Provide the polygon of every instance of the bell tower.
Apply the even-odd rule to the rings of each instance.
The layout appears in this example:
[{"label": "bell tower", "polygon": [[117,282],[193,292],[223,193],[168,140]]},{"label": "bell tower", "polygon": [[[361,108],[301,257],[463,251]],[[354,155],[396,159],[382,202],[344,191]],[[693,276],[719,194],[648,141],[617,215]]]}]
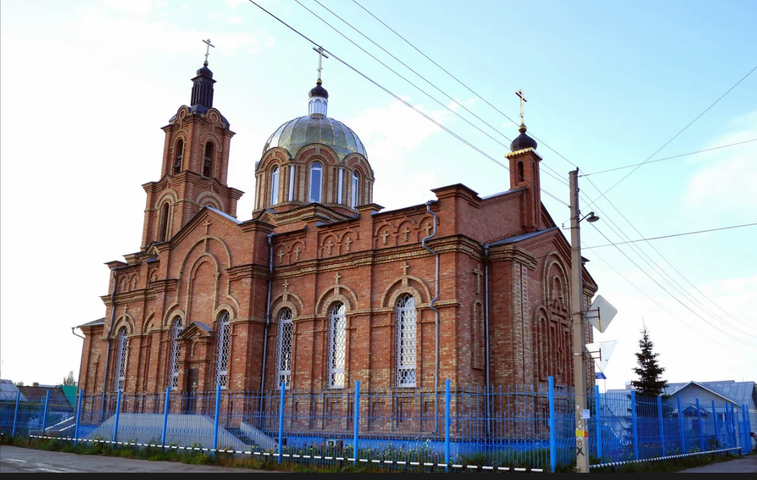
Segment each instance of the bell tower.
[{"label": "bell tower", "polygon": [[[211,207],[235,217],[237,202],[244,192],[227,186],[227,180],[230,142],[235,133],[231,131],[229,122],[213,105],[214,84],[213,73],[208,67],[207,56],[203,65],[192,79],[193,84],[190,106],[182,105],[163,129],[165,137],[160,181],[143,184],[143,188],[147,194],[141,250],[145,251],[150,244],[168,241],[205,206]],[[207,39],[208,50],[212,46]]]}]

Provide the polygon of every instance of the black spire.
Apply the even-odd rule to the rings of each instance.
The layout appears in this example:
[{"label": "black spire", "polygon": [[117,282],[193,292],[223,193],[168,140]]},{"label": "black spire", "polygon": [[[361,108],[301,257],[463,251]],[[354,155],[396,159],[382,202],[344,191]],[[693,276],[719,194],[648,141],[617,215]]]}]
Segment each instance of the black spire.
[{"label": "black spire", "polygon": [[214,82],[212,72],[208,67],[208,63],[206,60],[201,68],[197,72],[197,76],[192,79],[193,83],[191,102],[191,106],[202,105],[208,109],[213,107]]}]

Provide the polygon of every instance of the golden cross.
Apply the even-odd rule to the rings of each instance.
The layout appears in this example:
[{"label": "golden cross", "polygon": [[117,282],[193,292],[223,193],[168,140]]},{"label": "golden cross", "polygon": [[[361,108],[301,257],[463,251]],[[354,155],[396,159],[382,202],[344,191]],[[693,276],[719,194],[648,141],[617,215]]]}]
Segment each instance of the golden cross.
[{"label": "golden cross", "polygon": [[205,40],[202,40],[204,41],[202,42],[207,44],[206,50],[205,59],[204,65],[207,66],[208,64],[209,48],[211,47],[215,48],[215,46],[211,44],[211,40],[209,39]]},{"label": "golden cross", "polygon": [[522,89],[520,89],[515,93],[520,99],[520,111],[521,123],[523,126],[524,122],[524,112],[523,103],[527,101],[523,95]]}]

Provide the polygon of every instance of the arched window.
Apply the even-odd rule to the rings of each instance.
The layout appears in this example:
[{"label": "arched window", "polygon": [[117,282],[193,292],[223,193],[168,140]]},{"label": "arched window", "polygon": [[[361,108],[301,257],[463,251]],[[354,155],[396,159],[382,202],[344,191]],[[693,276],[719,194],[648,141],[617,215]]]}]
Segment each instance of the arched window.
[{"label": "arched window", "polygon": [[183,140],[180,139],[176,144],[175,153],[175,158],[173,168],[173,174],[175,175],[180,173],[182,168],[182,164],[183,146],[184,145]]},{"label": "arched window", "polygon": [[115,367],[115,390],[123,390],[125,383],[126,363],[128,340],[126,327],[121,327],[118,332],[116,342],[117,353]]},{"label": "arched window", "polygon": [[346,325],[345,306],[341,303],[337,303],[330,309],[328,318],[329,326],[329,348],[328,352],[329,382],[329,387],[334,388],[343,388],[345,384],[345,360],[346,332]]},{"label": "arched window", "polygon": [[271,182],[270,201],[270,205],[276,205],[278,202],[279,180],[279,166],[274,166],[271,172]]},{"label": "arched window", "polygon": [[397,387],[416,387],[416,317],[415,300],[413,296],[405,294],[398,299],[396,306],[397,332]]},{"label": "arched window", "polygon": [[277,363],[278,373],[278,380],[277,385],[280,386],[282,381],[288,389],[291,384],[291,371],[293,346],[292,342],[293,330],[292,313],[290,309],[285,308],[279,316],[278,343]]},{"label": "arched window", "polygon": [[212,177],[213,170],[214,147],[212,142],[207,142],[205,149],[204,161],[203,172],[203,176]]},{"label": "arched window", "polygon": [[343,167],[338,169],[337,198],[337,203],[341,204],[343,201],[343,177],[344,171]]},{"label": "arched window", "polygon": [[357,172],[353,172],[352,179],[352,207],[354,208],[359,205],[359,176]]},{"label": "arched window", "polygon": [[160,211],[159,226],[159,230],[158,241],[162,242],[166,240],[168,231],[169,215],[169,209],[170,207],[169,202],[165,202],[161,207]]},{"label": "arched window", "polygon": [[172,335],[170,355],[170,362],[169,371],[170,371],[169,384],[170,388],[174,390],[178,388],[179,368],[178,362],[180,355],[180,347],[178,343],[178,338],[183,328],[182,325],[182,318],[178,316],[174,318],[174,319],[171,331]]},{"label": "arched window", "polygon": [[224,311],[219,315],[217,323],[217,348],[216,359],[217,363],[216,386],[220,386],[222,389],[226,389],[228,385],[228,373],[230,333],[229,313]]},{"label": "arched window", "polygon": [[322,178],[322,174],[323,168],[321,164],[317,162],[315,162],[310,166],[309,201],[321,203]]},{"label": "arched window", "polygon": [[524,166],[522,161],[519,161],[517,167],[517,173],[518,177],[516,181],[521,182],[525,180],[524,175]]}]

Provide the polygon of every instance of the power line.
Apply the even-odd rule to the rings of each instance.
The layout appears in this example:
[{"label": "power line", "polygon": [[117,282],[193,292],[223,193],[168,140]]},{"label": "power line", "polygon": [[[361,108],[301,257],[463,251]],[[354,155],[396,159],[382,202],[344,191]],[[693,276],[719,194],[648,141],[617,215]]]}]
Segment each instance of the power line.
[{"label": "power line", "polygon": [[735,84],[723,94],[701,113],[682,129],[663,145],[659,148],[643,162],[637,166],[630,172],[603,193],[591,203],[595,202],[603,197],[632,174],[669,144],[675,140],[678,136],[686,130],[720,101],[734,89],[744,80],[756,70],[757,70],[757,66],[756,66],[751,70]]},{"label": "power line", "polygon": [[749,224],[737,225],[710,229],[690,232],[681,233],[663,236],[646,238],[622,242],[611,243],[593,246],[582,246],[582,249],[593,249],[617,245],[621,245],[646,241],[663,239],[711,232],[753,226],[757,225],[757,223],[751,223]]},{"label": "power line", "polygon": [[644,270],[616,245],[597,227],[592,223],[591,225],[609,242],[638,269],[643,273],[667,294],[682,306],[713,328],[719,332],[738,342],[751,347],[757,347],[757,344],[749,343],[722,330],[697,313],[675,296],[673,295],[662,285]]},{"label": "power line", "polygon": [[742,350],[734,348],[730,345],[726,345],[695,328],[688,322],[686,322],[680,319],[645,292],[639,288],[639,286],[634,283],[612,266],[613,265],[596,252],[592,252],[612,270],[642,294],[654,303],[671,317],[693,331],[705,337],[708,341],[712,341],[731,350],[738,351],[742,353],[752,354],[754,352]]},{"label": "power line", "polygon": [[757,138],[753,139],[706,149],[677,155],[640,163],[618,167],[606,170],[578,175],[581,177],[587,177],[591,175],[595,175],[644,165],[687,156],[716,150],[744,144],[751,142],[757,141]]},{"label": "power line", "polygon": [[[467,140],[397,95],[392,92],[336,55],[334,52],[323,47],[269,11],[264,8],[253,0],[248,1],[275,19],[295,33],[313,45],[319,48],[323,48],[323,51],[329,53],[333,59],[339,62],[369,82],[428,120],[467,146],[506,170],[511,169]],[[569,207],[569,205],[558,197],[543,189],[540,190],[564,206]]]}]

